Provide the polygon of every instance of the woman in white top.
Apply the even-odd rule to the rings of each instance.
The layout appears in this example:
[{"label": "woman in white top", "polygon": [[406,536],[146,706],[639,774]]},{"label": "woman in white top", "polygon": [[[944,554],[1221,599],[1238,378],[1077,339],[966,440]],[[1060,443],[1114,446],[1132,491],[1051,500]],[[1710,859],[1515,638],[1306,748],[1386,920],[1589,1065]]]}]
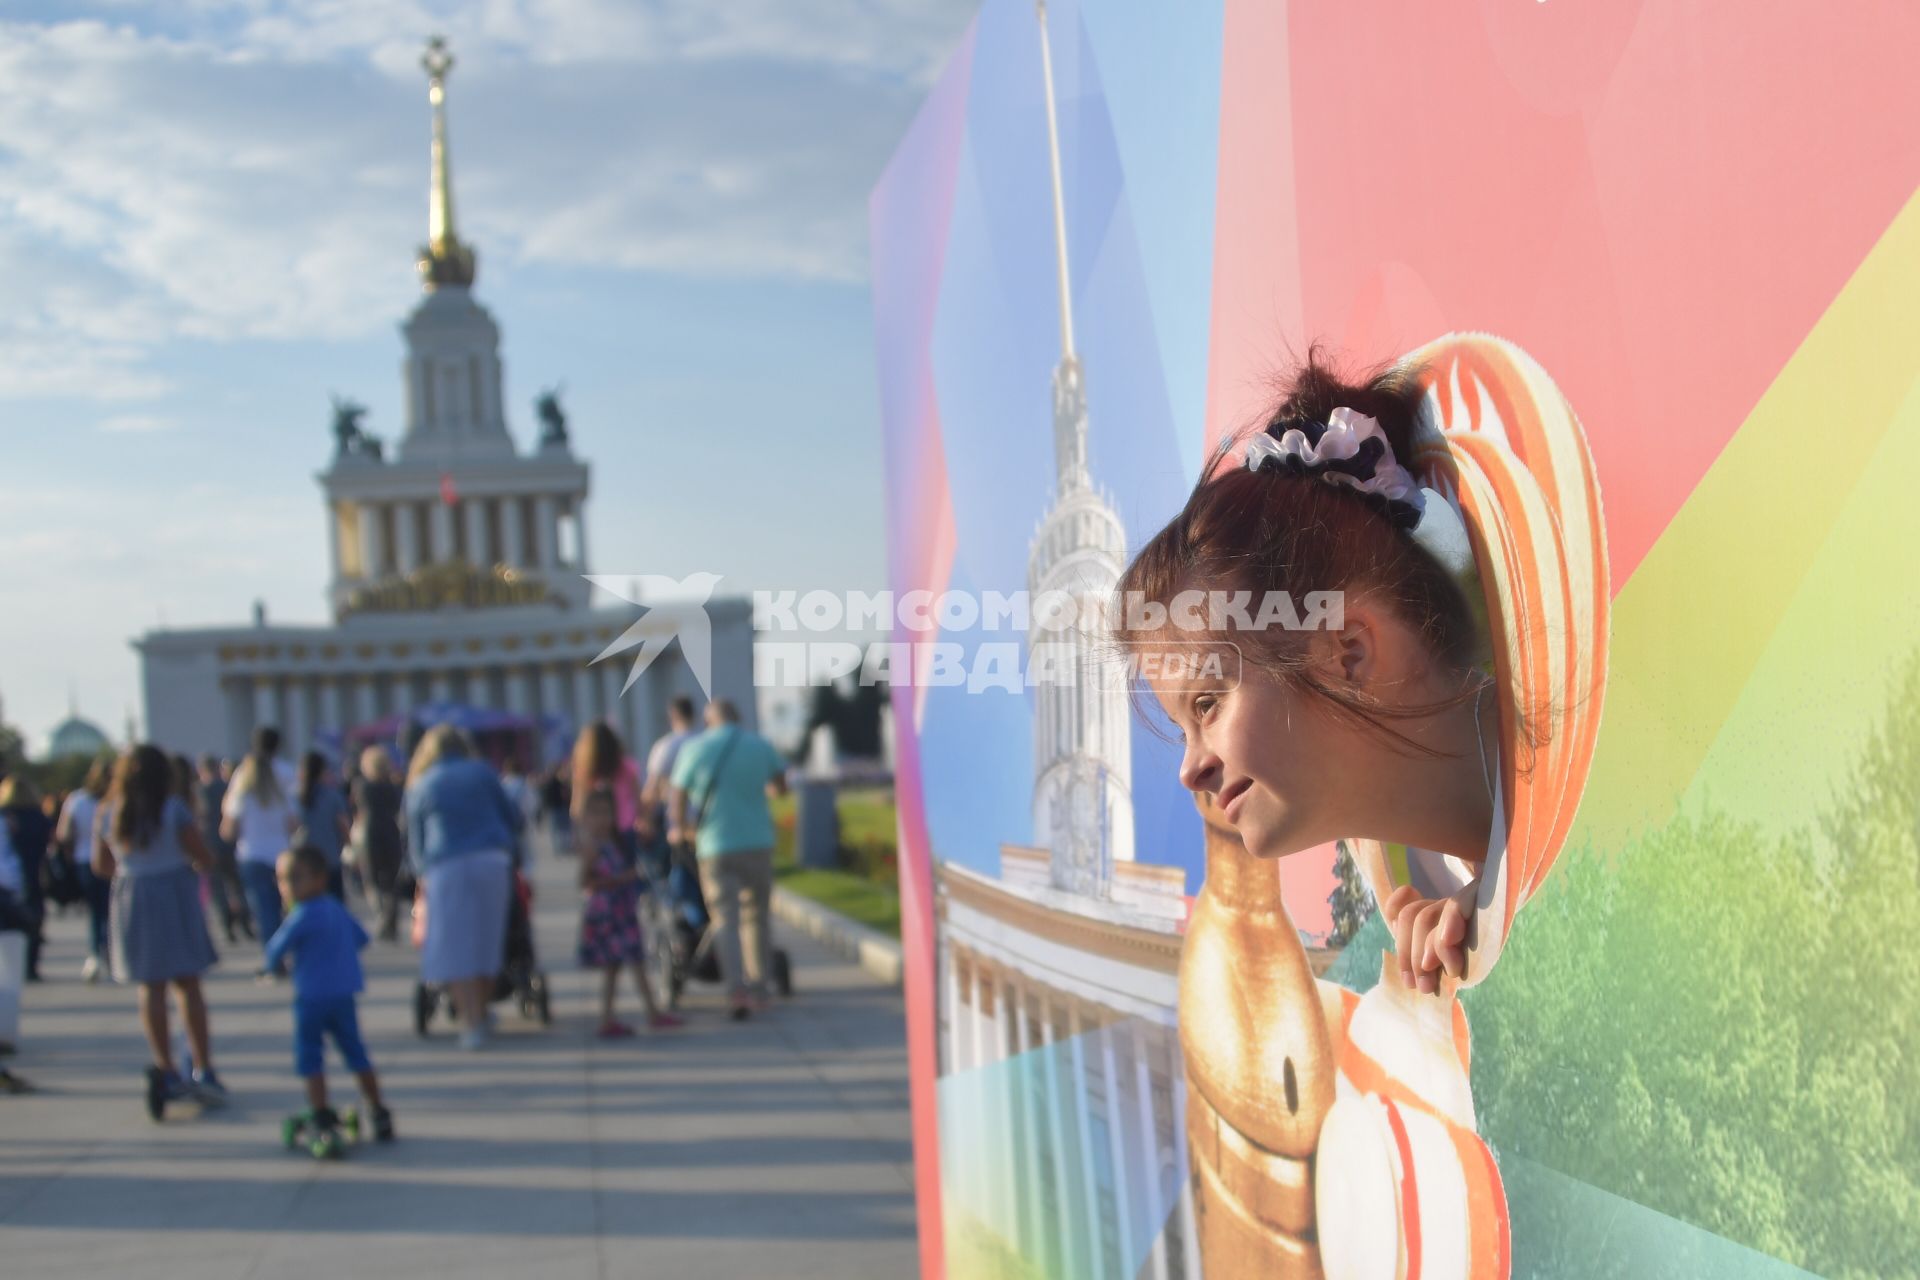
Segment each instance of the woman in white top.
[{"label": "woman in white top", "polygon": [[89,983],[97,982],[107,961],[111,882],[94,876],[91,868],[98,807],[110,781],[111,761],[97,759],[89,770],[82,786],[67,797],[57,825],[54,837],[68,848],[89,915],[89,952],[82,970],[82,979]]},{"label": "woman in white top", "polygon": [[[287,847],[298,821],[290,798],[273,765],[272,755],[259,749],[258,743],[237,768],[223,803],[222,837],[235,842],[237,866],[263,948],[282,922],[283,908],[276,873],[276,860]],[[272,976],[285,976],[277,970]]]}]

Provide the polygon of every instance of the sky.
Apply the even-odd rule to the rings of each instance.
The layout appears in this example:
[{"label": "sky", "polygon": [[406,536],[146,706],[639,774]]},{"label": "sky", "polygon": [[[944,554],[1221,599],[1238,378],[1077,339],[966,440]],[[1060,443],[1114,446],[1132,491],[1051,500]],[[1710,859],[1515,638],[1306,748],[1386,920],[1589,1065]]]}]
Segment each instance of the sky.
[{"label": "sky", "polygon": [[0,16],[0,712],[38,750],[70,704],[118,738],[141,704],[134,638],[152,628],[244,623],[259,599],[273,622],[324,622],[327,557],[318,473],[331,457],[331,394],[368,405],[367,430],[392,440],[400,433],[401,322],[420,296],[412,260],[426,233],[429,118],[420,54],[426,35],[445,34],[457,59],[448,88],[450,143],[459,234],[480,256],[475,293],[501,323],[509,425],[524,446],[536,435],[532,398],[558,384],[576,450],[594,466],[587,529],[596,572],[722,573],[722,594],[767,589],[880,590],[885,584],[879,422],[867,264],[866,196],[975,9],[972,0],[305,0],[5,2]]}]

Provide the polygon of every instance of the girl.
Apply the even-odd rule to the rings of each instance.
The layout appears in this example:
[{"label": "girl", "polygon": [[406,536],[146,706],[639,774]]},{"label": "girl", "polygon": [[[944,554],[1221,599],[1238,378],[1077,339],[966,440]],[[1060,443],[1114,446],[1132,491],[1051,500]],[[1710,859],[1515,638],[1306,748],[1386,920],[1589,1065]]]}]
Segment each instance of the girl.
[{"label": "girl", "polygon": [[110,760],[100,759],[92,763],[81,787],[69,795],[61,811],[55,834],[56,840],[68,851],[89,916],[89,952],[82,969],[82,979],[89,984],[97,982],[106,959],[108,946],[109,884],[95,878],[91,871],[98,805],[107,788],[111,766]]},{"label": "girl", "polygon": [[[1274,859],[1345,837],[1393,932],[1400,981],[1421,993],[1438,993],[1441,977],[1477,983],[1496,961],[1512,917],[1544,877],[1570,825],[1590,760],[1604,686],[1609,583],[1599,496],[1583,432],[1550,380],[1523,352],[1495,338],[1446,337],[1365,381],[1341,381],[1313,353],[1264,429],[1248,438],[1240,465],[1226,465],[1224,448],[1178,515],[1144,547],[1118,584],[1123,599],[1172,604],[1182,592],[1217,593],[1228,608],[1204,610],[1209,633],[1142,626],[1147,609],[1118,632],[1123,645],[1235,646],[1239,681],[1149,683],[1186,744],[1178,776],[1190,790],[1209,795],[1255,856]],[[1341,604],[1313,628],[1244,626],[1267,599],[1286,596],[1294,611],[1316,593]]]},{"label": "girl", "polygon": [[614,1005],[621,965],[631,964],[638,991],[648,1012],[648,1026],[655,1031],[679,1026],[683,1020],[659,1008],[644,967],[644,945],[637,909],[642,890],[635,857],[616,840],[614,800],[606,790],[587,793],[579,818],[583,849],[581,884],[588,894],[583,910],[579,956],[582,966],[602,970],[600,1039],[631,1037],[634,1029],[614,1018]]},{"label": "girl", "polygon": [[[152,1057],[149,1086],[150,1101],[194,1093],[209,1102],[224,1099],[225,1091],[213,1069],[209,1024],[199,977],[217,961],[200,901],[200,877],[213,869],[213,860],[190,809],[175,792],[175,770],[165,752],[143,743],[121,756],[101,811],[99,836],[94,847],[93,874],[111,885],[110,928],[112,970],[115,981],[140,985],[140,1017]],[[183,1080],[174,1067],[165,992],[170,984],[177,996],[195,1066],[191,1082]]]},{"label": "girl", "polygon": [[[223,802],[222,836],[236,844],[236,861],[262,950],[280,926],[284,914],[276,870],[277,858],[287,847],[298,821],[277,773],[271,747],[257,733],[255,745],[236,770]],[[256,977],[265,982],[285,977],[284,968],[263,966]]]},{"label": "girl", "polygon": [[377,937],[386,942],[396,941],[399,903],[398,884],[402,859],[401,820],[402,795],[391,756],[383,746],[368,746],[361,755],[359,774],[352,781],[353,808],[356,814],[352,835],[360,866],[371,882],[378,915]]},{"label": "girl", "polygon": [[[642,781],[637,763],[626,753],[616,732],[604,722],[594,721],[580,731],[572,757],[573,816],[577,824],[587,795],[600,788],[609,791],[614,805],[617,838],[629,852],[637,854],[640,844],[653,838],[652,824],[641,808]],[[581,835],[580,849],[590,860],[595,848]]]},{"label": "girl", "polygon": [[296,844],[308,844],[320,850],[328,864],[327,890],[337,899],[345,901],[343,855],[350,824],[346,799],[339,787],[327,780],[327,760],[321,753],[309,751],[303,758],[299,777],[298,814],[303,838],[295,839]]}]

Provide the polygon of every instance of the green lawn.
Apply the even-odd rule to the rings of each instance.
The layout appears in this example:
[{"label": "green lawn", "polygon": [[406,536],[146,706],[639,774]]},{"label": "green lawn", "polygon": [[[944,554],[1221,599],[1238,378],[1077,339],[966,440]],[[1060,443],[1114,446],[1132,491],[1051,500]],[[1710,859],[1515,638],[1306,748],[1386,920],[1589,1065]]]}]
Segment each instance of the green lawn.
[{"label": "green lawn", "polygon": [[777,885],[891,937],[898,938],[900,930],[900,906],[898,897],[884,888],[849,872],[815,869],[802,869],[789,863],[775,866]]},{"label": "green lawn", "polygon": [[776,828],[776,875],[781,886],[895,938],[899,933],[896,818],[893,791],[889,788],[846,788],[835,798],[841,831],[841,869],[798,868],[794,862],[795,799],[791,794],[777,798],[772,805]]}]

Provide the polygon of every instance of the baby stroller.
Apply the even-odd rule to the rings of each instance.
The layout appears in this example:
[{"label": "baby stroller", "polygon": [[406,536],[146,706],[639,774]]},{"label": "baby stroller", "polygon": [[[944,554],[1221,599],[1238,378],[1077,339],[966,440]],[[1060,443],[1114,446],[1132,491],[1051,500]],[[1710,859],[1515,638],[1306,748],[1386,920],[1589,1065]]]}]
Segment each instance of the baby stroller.
[{"label": "baby stroller", "polygon": [[[513,891],[509,896],[504,965],[496,979],[490,998],[495,1003],[514,997],[522,1015],[547,1027],[551,1022],[549,982],[538,964],[534,948],[531,919],[532,887],[516,867],[513,872]],[[417,981],[414,998],[414,1025],[417,1035],[426,1037],[435,1014],[445,1005],[451,1015],[451,997],[443,986]],[[413,941],[416,948],[425,942],[426,900],[422,893],[416,896],[413,917]]]},{"label": "baby stroller", "polygon": [[[712,919],[707,909],[693,852],[688,846],[670,846],[662,841],[643,851],[641,859],[651,885],[641,904],[646,965],[649,981],[668,1009],[676,1008],[687,982],[720,983],[723,979],[713,940]],[[790,998],[793,991],[790,957],[784,948],[771,947],[771,983],[782,998]]]}]

